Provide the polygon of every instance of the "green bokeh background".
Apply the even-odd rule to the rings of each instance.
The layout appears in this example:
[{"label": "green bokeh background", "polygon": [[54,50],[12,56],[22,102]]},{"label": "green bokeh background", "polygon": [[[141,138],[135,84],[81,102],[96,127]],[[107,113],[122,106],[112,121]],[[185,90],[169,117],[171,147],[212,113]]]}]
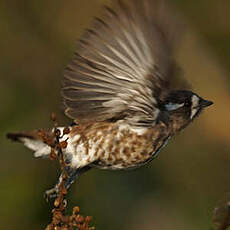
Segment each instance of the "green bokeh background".
[{"label": "green bokeh background", "polygon": [[[230,0],[171,0],[183,15],[188,25],[188,29],[177,55],[178,61],[184,69],[184,75],[191,83],[195,91],[204,97],[214,101],[215,105],[209,108],[201,117],[175,138],[170,141],[168,145],[152,163],[138,170],[123,172],[114,172],[93,170],[82,176],[80,180],[71,187],[69,208],[79,205],[83,214],[94,216],[94,225],[101,230],[110,229],[155,230],[197,230],[210,229],[211,225],[213,208],[222,200],[230,195],[230,130],[230,88],[229,84],[230,62]],[[110,4],[110,1],[100,0],[42,0],[38,1],[32,0],[0,0],[0,141],[1,145],[0,176],[0,221],[1,229],[23,230],[35,230],[44,229],[50,220],[51,207],[43,198],[43,192],[54,184],[58,175],[58,168],[56,163],[40,159],[34,159],[30,151],[5,139],[6,132],[11,131],[26,130],[50,126],[49,115],[52,110],[58,115],[61,124],[65,125],[71,123],[63,114],[63,109],[59,92],[63,69],[70,60],[74,51],[76,40],[90,23],[93,16],[100,16],[102,3]]]}]

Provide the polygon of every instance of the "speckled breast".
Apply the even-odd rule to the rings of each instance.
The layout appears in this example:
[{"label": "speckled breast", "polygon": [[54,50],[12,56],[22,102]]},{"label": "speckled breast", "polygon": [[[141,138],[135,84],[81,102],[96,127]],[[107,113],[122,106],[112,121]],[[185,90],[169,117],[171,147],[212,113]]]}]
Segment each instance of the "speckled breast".
[{"label": "speckled breast", "polygon": [[72,157],[72,165],[75,167],[82,167],[89,164],[93,164],[96,167],[104,169],[121,169],[135,167],[139,166],[148,161],[160,148],[168,138],[168,133],[165,127],[159,126],[152,128],[133,129],[129,125],[123,124],[110,123],[97,126],[94,125],[82,131],[76,130],[74,135],[72,135],[72,141],[69,146],[74,146],[74,153]]},{"label": "speckled breast", "polygon": [[99,158],[95,165],[98,167],[106,169],[110,168],[111,169],[120,169],[132,167],[136,167],[140,163],[144,162],[150,158],[153,152],[153,144],[151,139],[151,135],[148,135],[147,129],[145,134],[139,135],[135,132],[129,129],[120,130],[122,129],[117,129],[106,135],[101,146],[101,150],[99,150],[100,154]]}]

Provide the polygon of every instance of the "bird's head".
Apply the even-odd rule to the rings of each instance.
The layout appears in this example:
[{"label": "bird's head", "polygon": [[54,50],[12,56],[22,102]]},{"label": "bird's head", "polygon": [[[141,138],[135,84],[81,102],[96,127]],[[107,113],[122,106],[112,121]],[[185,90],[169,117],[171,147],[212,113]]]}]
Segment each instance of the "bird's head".
[{"label": "bird's head", "polygon": [[169,114],[169,122],[171,122],[175,130],[175,131],[179,131],[185,127],[186,126],[203,111],[204,108],[209,106],[213,104],[213,102],[206,100],[205,100],[196,94],[190,91],[180,90],[174,90],[176,91],[171,91],[164,101],[163,104],[163,110]]}]

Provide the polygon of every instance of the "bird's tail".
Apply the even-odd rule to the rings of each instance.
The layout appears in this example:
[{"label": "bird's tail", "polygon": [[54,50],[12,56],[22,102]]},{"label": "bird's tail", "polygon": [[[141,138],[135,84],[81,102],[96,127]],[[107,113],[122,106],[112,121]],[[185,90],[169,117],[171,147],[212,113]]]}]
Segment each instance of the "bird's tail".
[{"label": "bird's tail", "polygon": [[[43,138],[39,134],[40,131],[34,131],[32,132],[23,132],[9,133],[7,134],[7,138],[12,139],[10,140],[20,142],[22,143],[28,148],[34,151],[34,156],[37,157],[44,157],[49,156],[49,155],[51,151],[51,147],[45,143],[44,142]],[[46,132],[47,135],[51,137],[52,133],[53,132]]]}]

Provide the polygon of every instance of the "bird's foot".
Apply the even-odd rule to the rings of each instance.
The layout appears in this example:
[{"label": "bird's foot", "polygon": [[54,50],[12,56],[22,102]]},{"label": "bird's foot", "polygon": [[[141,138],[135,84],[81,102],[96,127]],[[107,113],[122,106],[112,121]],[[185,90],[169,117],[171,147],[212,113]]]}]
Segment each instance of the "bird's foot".
[{"label": "bird's foot", "polygon": [[44,197],[48,203],[49,199],[50,200],[57,198],[58,196],[59,191],[57,187],[55,185],[55,187],[46,191],[45,190]]}]

